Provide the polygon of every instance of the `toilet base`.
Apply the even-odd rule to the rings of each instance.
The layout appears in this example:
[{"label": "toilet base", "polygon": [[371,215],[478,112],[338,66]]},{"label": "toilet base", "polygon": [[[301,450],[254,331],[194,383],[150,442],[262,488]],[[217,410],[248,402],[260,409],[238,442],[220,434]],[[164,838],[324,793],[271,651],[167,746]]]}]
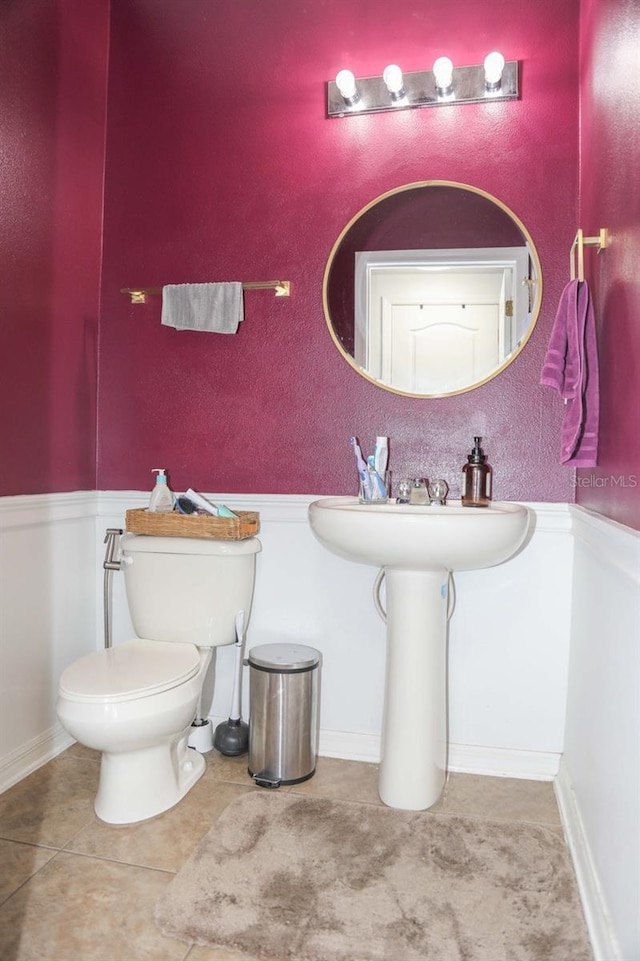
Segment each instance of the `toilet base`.
[{"label": "toilet base", "polygon": [[115,824],[135,823],[158,815],[176,805],[188,792],[203,774],[206,766],[204,757],[198,751],[187,748],[188,736],[186,732],[179,740],[137,750],[118,753],[102,752],[99,785],[94,807],[97,816],[106,823]]}]

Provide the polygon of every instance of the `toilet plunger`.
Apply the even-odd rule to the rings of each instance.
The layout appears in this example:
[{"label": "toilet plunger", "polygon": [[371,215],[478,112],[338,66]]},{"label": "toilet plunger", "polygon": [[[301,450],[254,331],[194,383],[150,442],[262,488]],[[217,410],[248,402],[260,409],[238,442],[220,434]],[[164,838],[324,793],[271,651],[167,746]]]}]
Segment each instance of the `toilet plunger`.
[{"label": "toilet plunger", "polygon": [[242,672],[245,642],[244,621],[244,612],[240,611],[236,616],[235,622],[236,640],[235,646],[236,658],[234,681],[230,716],[228,720],[219,724],[215,729],[213,743],[214,747],[222,754],[228,756],[237,756],[248,752],[249,730],[249,725],[241,720],[241,702]]}]

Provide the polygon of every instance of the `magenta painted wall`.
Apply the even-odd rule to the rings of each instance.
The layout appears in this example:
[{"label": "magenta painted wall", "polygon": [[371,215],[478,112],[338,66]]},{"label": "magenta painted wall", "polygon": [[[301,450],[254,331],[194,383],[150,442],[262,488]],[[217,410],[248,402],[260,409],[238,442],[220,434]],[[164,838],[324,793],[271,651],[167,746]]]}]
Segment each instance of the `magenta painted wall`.
[{"label": "magenta painted wall", "polygon": [[[455,4],[405,0],[400,15],[389,16],[388,0],[197,0],[118,0],[112,7],[98,410],[98,486],[103,489],[148,488],[153,467],[168,466],[176,490],[191,485],[206,491],[329,493],[353,492],[356,480],[347,438],[356,433],[368,450],[376,433],[391,436],[391,465],[397,475],[413,471],[450,478],[453,490],[473,434],[482,434],[495,471],[495,497],[555,501],[573,500],[572,472],[558,465],[560,408],[556,397],[537,383],[557,299],[568,278],[568,252],[577,224],[578,0],[460,0]],[[351,216],[377,195],[404,183],[430,179],[460,180],[495,194],[523,220],[538,246],[544,275],[544,302],[538,327],[524,352],[498,379],[456,399],[418,400],[387,393],[359,377],[337,353],[324,323],[321,296],[323,269],[334,240]],[[325,82],[347,64],[359,75],[378,73],[391,60],[410,70],[426,68],[444,51],[460,64],[480,62],[493,47],[522,62],[522,100],[512,103],[411,111],[337,120],[324,119]],[[292,298],[277,300],[265,290],[245,294],[245,320],[234,337],[180,331],[160,327],[160,299],[135,307],[118,292],[125,286],[274,278],[291,280]]]},{"label": "magenta painted wall", "polygon": [[581,108],[582,116],[580,220],[585,232],[597,234],[601,226],[609,230],[610,245],[602,255],[589,251],[586,275],[595,294],[601,368],[600,456],[598,469],[577,471],[576,498],[579,504],[640,530],[640,75],[637,67],[640,44],[640,6],[637,0],[583,0],[581,11]]},{"label": "magenta painted wall", "polygon": [[[104,0],[23,0],[0,10],[0,130],[3,145],[0,280],[0,404],[0,494],[149,486],[148,468],[166,463],[175,485],[244,491],[341,492],[355,486],[345,438],[357,432],[367,447],[378,431],[391,434],[393,469],[455,476],[472,432],[483,433],[496,471],[496,496],[526,499],[573,500],[574,475],[557,464],[558,404],[536,381],[557,298],[566,278],[567,251],[578,221],[589,233],[607,225],[612,245],[599,259],[588,251],[588,275],[597,299],[602,393],[600,467],[577,473],[577,502],[640,529],[640,445],[637,421],[640,358],[640,289],[635,271],[640,251],[638,182],[640,93],[635,63],[640,12],[636,0],[583,0],[580,21],[582,123],[581,208],[577,215],[577,1],[461,2],[452,10],[412,0],[392,23],[381,0],[278,0],[182,3],[177,0],[121,0],[113,7],[99,402],[100,442],[96,475],[96,345],[101,254],[101,213],[109,4]],[[542,316],[528,348],[501,378],[459,398],[420,401],[387,394],[359,378],[337,354],[326,330],[321,308],[321,276],[332,242],[349,218],[373,197],[400,184],[421,179],[456,179],[495,193],[521,217],[537,241],[546,282]],[[377,72],[392,58],[415,70],[446,49],[458,62],[476,62],[494,45],[523,62],[522,100],[514,104],[407,112],[340,121],[324,119],[324,82],[346,63],[362,74]],[[160,329],[158,301],[134,308],[117,292],[124,284],[278,277],[293,281],[291,300],[275,301],[267,291],[246,294],[246,319],[236,337],[215,337]]]},{"label": "magenta painted wall", "polygon": [[96,360],[101,248],[101,227],[108,35],[108,5],[102,0],[23,0],[0,5],[0,183],[2,192],[0,246],[0,411],[0,495],[54,492],[96,487]]}]

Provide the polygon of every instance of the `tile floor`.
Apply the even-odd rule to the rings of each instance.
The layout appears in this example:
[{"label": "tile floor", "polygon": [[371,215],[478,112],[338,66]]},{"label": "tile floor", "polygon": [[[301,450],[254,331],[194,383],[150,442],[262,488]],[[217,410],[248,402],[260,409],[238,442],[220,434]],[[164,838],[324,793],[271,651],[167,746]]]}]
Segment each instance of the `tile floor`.
[{"label": "tile floor", "polygon": [[[157,898],[226,806],[247,791],[259,790],[247,776],[246,758],[230,759],[213,752],[208,756],[206,773],[179,806],[159,817],[137,825],[113,827],[98,821],[91,807],[98,779],[99,755],[76,744],[0,797],[0,958],[4,961],[254,961],[239,953],[192,946],[162,936],[153,923],[153,907]],[[561,832],[560,820],[551,783],[453,774],[435,811],[472,817],[535,822]],[[279,790],[351,800],[363,804],[380,805],[376,789],[377,765],[319,757],[316,775],[309,781]]]}]

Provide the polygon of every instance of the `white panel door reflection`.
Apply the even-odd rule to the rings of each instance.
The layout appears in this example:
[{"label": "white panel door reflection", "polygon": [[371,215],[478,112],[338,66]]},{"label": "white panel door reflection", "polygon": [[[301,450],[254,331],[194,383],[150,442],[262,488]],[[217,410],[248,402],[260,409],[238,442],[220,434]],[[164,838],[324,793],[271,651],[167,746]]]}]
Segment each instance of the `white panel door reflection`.
[{"label": "white panel door reflection", "polygon": [[451,391],[471,382],[478,382],[498,364],[498,348],[497,329],[498,309],[497,305],[393,305],[386,302],[383,308],[382,349],[381,359],[382,379],[405,391],[420,393],[426,392],[433,393]]},{"label": "white panel door reflection", "polygon": [[512,271],[501,268],[479,271],[420,271],[376,270],[371,279],[371,312],[367,350],[367,368],[375,377],[397,389],[413,393],[429,393],[450,392],[488,376],[504,360],[505,322],[508,318],[511,297]]}]

